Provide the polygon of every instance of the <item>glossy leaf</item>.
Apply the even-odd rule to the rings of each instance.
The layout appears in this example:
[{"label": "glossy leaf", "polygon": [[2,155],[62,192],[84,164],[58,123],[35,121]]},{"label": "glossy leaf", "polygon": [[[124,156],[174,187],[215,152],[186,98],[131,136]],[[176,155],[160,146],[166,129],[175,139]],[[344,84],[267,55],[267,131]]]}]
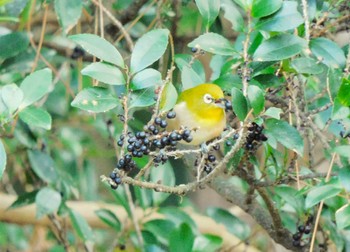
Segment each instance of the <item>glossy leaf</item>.
[{"label": "glossy leaf", "polygon": [[342,81],[341,85],[338,92],[337,97],[338,101],[344,106],[350,107],[350,80],[343,78]]},{"label": "glossy leaf", "polygon": [[267,136],[271,135],[273,137],[278,141],[285,147],[294,151],[301,156],[303,156],[304,147],[304,143],[302,137],[301,137],[299,132],[292,126],[285,121],[279,120],[272,118],[265,120],[266,129],[265,132]]},{"label": "glossy leaf", "polygon": [[274,118],[279,120],[280,118],[281,113],[283,113],[282,109],[274,107],[271,107],[267,109],[264,113],[264,115],[269,117]]},{"label": "glossy leaf", "polygon": [[250,229],[248,225],[232,214],[228,211],[221,208],[211,207],[207,209],[207,214],[212,218],[218,223],[223,224],[230,233],[238,237],[238,238],[243,240],[248,238],[250,234]]},{"label": "glossy leaf", "polygon": [[224,12],[224,18],[228,20],[231,24],[231,26],[232,30],[237,31],[242,31],[244,27],[244,21],[241,13],[238,8],[233,2],[232,0],[221,0],[221,8]]},{"label": "glossy leaf", "polygon": [[264,97],[264,92],[258,87],[253,85],[249,85],[248,87],[247,94],[248,100],[252,108],[255,115],[257,115],[261,113],[264,109],[265,100]]},{"label": "glossy leaf", "polygon": [[56,170],[54,166],[54,162],[51,157],[47,154],[43,152],[36,150],[30,150],[29,152],[28,150],[28,155],[31,167],[37,176],[47,183],[55,183],[58,177],[58,175]]},{"label": "glossy leaf", "polygon": [[306,57],[301,57],[293,60],[292,59],[291,65],[298,73],[307,74],[319,74],[323,72],[324,70],[324,69],[315,59]]},{"label": "glossy leaf", "polygon": [[344,53],[338,45],[334,42],[326,38],[315,38],[310,41],[310,48],[313,54],[320,60],[325,64],[330,67],[337,68],[343,68],[345,65],[346,59]]},{"label": "glossy leaf", "polygon": [[340,155],[341,156],[348,158],[350,158],[350,145],[344,145],[342,146],[338,146],[334,148],[334,152]]},{"label": "glossy leaf", "polygon": [[88,241],[92,241],[94,236],[94,235],[91,228],[88,223],[81,214],[76,211],[72,209],[69,209],[69,215],[74,229],[77,233],[79,237],[85,241],[90,240]]},{"label": "glossy leaf", "polygon": [[193,246],[195,237],[194,236],[191,229],[187,223],[183,223],[177,228],[172,230],[170,234],[169,247],[169,251],[172,252],[184,251],[188,252],[192,251]]},{"label": "glossy leaf", "polygon": [[194,243],[193,252],[213,251],[220,251],[220,249],[222,246],[223,242],[223,238],[221,238],[221,237],[209,234],[203,234],[205,235],[197,236],[195,239]]},{"label": "glossy leaf", "polygon": [[2,178],[5,168],[6,168],[7,158],[6,152],[3,144],[0,138],[0,179]]},{"label": "glossy leaf", "polygon": [[124,62],[122,57],[118,50],[110,43],[106,40],[105,39],[93,34],[76,34],[78,35],[73,35],[68,37],[77,43],[85,50],[89,53],[104,61],[114,64],[120,67],[124,67]]},{"label": "glossy leaf", "polygon": [[214,0],[195,0],[197,6],[202,17],[203,17],[204,23],[207,28],[207,30],[217,17],[219,13],[220,7],[220,0],[212,1]]},{"label": "glossy leaf", "polygon": [[51,87],[52,79],[52,73],[50,69],[46,68],[45,69],[39,70],[31,74],[24,79],[21,84],[20,87],[24,95],[24,97],[20,106],[21,110],[22,109],[30,105],[39,100],[46,94],[50,91]]},{"label": "glossy leaf", "polygon": [[202,35],[201,35],[188,44],[189,47],[201,49],[203,50],[214,54],[231,56],[236,55],[236,51],[229,41],[224,37],[223,36],[216,33],[209,32]]},{"label": "glossy leaf", "polygon": [[[348,106],[344,106],[340,101],[339,97],[337,96],[334,100],[331,116],[332,120],[338,120],[347,118],[350,114],[350,110]],[[347,104],[347,101],[346,102]]]},{"label": "glossy leaf", "polygon": [[85,89],[78,93],[74,100],[72,101],[71,106],[76,107],[89,112],[99,113],[100,112],[105,112],[114,108],[119,104],[119,100],[112,95],[111,94],[108,89],[103,88],[99,87],[92,87],[94,88],[89,88]]},{"label": "glossy leaf", "polygon": [[339,170],[339,176],[338,176],[340,181],[342,185],[348,193],[349,191],[350,193],[350,167],[344,167]]},{"label": "glossy leaf", "polygon": [[299,37],[289,34],[282,34],[273,37],[265,41],[258,47],[253,56],[255,61],[277,61],[289,58],[299,53],[306,48],[307,44],[305,40]]},{"label": "glossy leaf", "polygon": [[232,107],[235,114],[236,114],[240,121],[244,121],[245,117],[247,116],[248,110],[248,103],[242,92],[237,88],[232,88],[231,93],[232,103]]},{"label": "glossy leaf", "polygon": [[29,38],[27,34],[26,33],[18,32],[13,32],[15,33],[11,33],[4,35],[0,36],[0,49],[1,47],[0,54],[0,62],[8,58],[15,56],[24,51],[27,49],[29,42]]},{"label": "glossy leaf", "polygon": [[159,242],[165,245],[168,245],[171,233],[172,232],[164,232],[164,230],[174,230],[175,228],[175,224],[172,222],[168,220],[164,219],[154,219],[144,223],[143,227],[144,229],[149,231],[154,234],[157,238]]},{"label": "glossy leaf", "polygon": [[[168,162],[155,168],[151,169],[150,175],[151,179],[154,183],[160,182],[165,185],[170,186],[174,186],[175,184],[175,175],[172,167]],[[158,206],[166,199],[171,195],[168,193],[164,193],[160,192],[152,191],[153,195],[153,204],[157,206]]]},{"label": "glossy leaf", "polygon": [[35,198],[36,208],[36,217],[39,219],[48,214],[51,214],[56,213],[61,203],[62,198],[61,197],[60,193],[55,190],[52,189],[47,187],[44,187],[37,193]]},{"label": "glossy leaf", "polygon": [[279,10],[281,8],[283,1],[281,0],[267,0],[269,1],[263,0],[253,0],[252,10],[251,13],[253,17],[258,18],[267,16],[272,14]]},{"label": "glossy leaf", "polygon": [[[284,1],[282,5],[282,8],[279,9],[279,11],[272,15],[268,17],[261,19],[256,25],[256,29],[267,31],[285,31],[290,30],[296,28],[304,22],[304,20],[302,16],[297,9],[298,5],[298,3],[293,1]],[[270,5],[265,2],[265,5]]]},{"label": "glossy leaf", "polygon": [[18,195],[17,199],[13,202],[9,208],[9,209],[13,209],[29,205],[35,203],[36,197],[37,194],[39,190],[34,190],[34,191],[27,193],[23,193],[19,195]]},{"label": "glossy leaf", "polygon": [[200,77],[200,78],[204,80],[206,75],[205,72],[203,64],[198,59],[194,59],[194,61],[192,56],[188,54],[176,54],[175,57],[175,62],[178,68],[182,73],[184,67],[186,66],[192,68]]},{"label": "glossy leaf", "polygon": [[154,87],[159,85],[162,83],[162,79],[161,74],[160,72],[156,70],[151,68],[147,68],[139,72],[132,78],[131,85],[131,89],[136,90],[142,89],[150,87]]},{"label": "glossy leaf", "polygon": [[74,27],[77,23],[80,17],[82,12],[83,2],[80,0],[55,0],[55,11],[58,17],[59,22],[61,26],[66,33]]},{"label": "glossy leaf", "polygon": [[131,55],[130,66],[132,74],[138,72],[144,69],[159,59],[164,53],[166,49],[168,44],[168,40],[169,32],[167,29],[157,29],[149,32],[143,35],[136,43],[133,51]]},{"label": "glossy leaf", "polygon": [[344,229],[350,226],[350,205],[348,204],[340,208],[336,211],[335,216],[338,230],[339,229]]},{"label": "glossy leaf", "polygon": [[1,96],[4,103],[8,109],[10,113],[13,113],[19,107],[22,102],[24,96],[23,92],[17,85],[13,84],[10,84],[3,86],[1,90]]},{"label": "glossy leaf", "polygon": [[119,68],[105,63],[99,62],[94,62],[96,63],[92,63],[83,69],[81,71],[82,75],[85,75],[93,78],[101,82],[112,85],[124,85],[126,82],[124,76],[122,72]]},{"label": "glossy leaf", "polygon": [[168,82],[165,86],[163,90],[162,95],[160,102],[160,110],[161,112],[170,110],[171,109],[174,107],[177,101],[178,95],[176,90],[174,86],[171,82]]},{"label": "glossy leaf", "polygon": [[186,65],[184,66],[183,66],[181,74],[181,81],[183,89],[184,90],[194,87],[205,82],[205,79],[204,79],[192,68]]},{"label": "glossy leaf", "polygon": [[113,228],[115,231],[119,232],[121,229],[121,224],[119,220],[115,214],[110,210],[106,209],[100,209],[95,211],[96,215],[105,223],[109,226]]},{"label": "glossy leaf", "polygon": [[196,232],[197,228],[197,226],[196,224],[190,215],[181,209],[180,209],[177,207],[172,207],[168,206],[170,207],[165,207],[159,208],[158,212],[165,215],[166,219],[171,221],[177,226],[184,222],[188,224],[192,229],[193,232]]},{"label": "glossy leaf", "polygon": [[42,129],[50,130],[52,121],[50,114],[46,111],[40,108],[38,108],[30,106],[21,111],[20,110],[19,116],[21,120],[30,126],[35,127],[44,128]]},{"label": "glossy leaf", "polygon": [[326,185],[316,186],[311,189],[307,195],[305,201],[305,208],[307,209],[317,204],[321,201],[335,196],[339,193],[340,193],[342,189],[339,185],[335,184],[328,184]]},{"label": "glossy leaf", "polygon": [[132,93],[129,103],[129,108],[136,108],[147,107],[152,105],[155,104],[155,98],[154,100],[155,94],[155,89],[152,87],[148,88],[146,88],[141,90],[137,90]]},{"label": "glossy leaf", "polygon": [[298,190],[290,186],[284,185],[279,185],[281,186],[276,186],[274,189],[275,193],[287,204],[288,204],[294,208],[299,214],[302,214],[304,211],[304,200],[303,196],[298,193]]}]

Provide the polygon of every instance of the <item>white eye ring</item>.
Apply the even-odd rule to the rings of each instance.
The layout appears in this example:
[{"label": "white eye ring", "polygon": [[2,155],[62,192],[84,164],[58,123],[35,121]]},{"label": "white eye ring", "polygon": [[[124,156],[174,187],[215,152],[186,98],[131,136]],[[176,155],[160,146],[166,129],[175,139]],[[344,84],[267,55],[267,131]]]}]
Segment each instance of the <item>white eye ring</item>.
[{"label": "white eye ring", "polygon": [[213,98],[210,94],[205,94],[203,97],[204,102],[208,104],[212,103],[214,99]]}]

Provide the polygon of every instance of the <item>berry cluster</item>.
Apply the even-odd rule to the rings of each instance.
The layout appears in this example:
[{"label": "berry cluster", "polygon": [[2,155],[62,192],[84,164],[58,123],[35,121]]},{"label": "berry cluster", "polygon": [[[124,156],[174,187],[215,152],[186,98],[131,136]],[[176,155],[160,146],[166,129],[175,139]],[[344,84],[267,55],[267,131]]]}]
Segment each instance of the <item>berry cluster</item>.
[{"label": "berry cluster", "polygon": [[[193,138],[191,134],[191,130],[187,129],[182,129],[176,130],[169,132],[165,130],[168,125],[167,120],[159,117],[156,117],[153,122],[153,123],[145,127],[143,131],[135,132],[137,133],[128,132],[127,136],[122,134],[116,144],[121,147],[125,146],[128,153],[124,157],[119,160],[117,167],[118,169],[122,169],[126,171],[129,171],[135,167],[136,165],[132,158],[140,158],[144,156],[144,155],[148,155],[151,151],[164,149],[165,147],[174,148],[178,142],[183,140],[187,142],[191,142]],[[155,164],[165,163],[168,159],[166,153],[161,153],[154,157]],[[173,111],[169,111],[165,117],[170,120],[176,118],[176,113]]]},{"label": "berry cluster", "polygon": [[312,227],[311,227],[313,220],[313,216],[309,216],[305,224],[306,225],[299,225],[298,227],[298,231],[292,236],[293,238],[293,246],[297,247],[301,247],[305,245],[303,241],[302,242],[302,238],[304,234],[306,235],[310,234]]},{"label": "berry cluster", "polygon": [[119,186],[122,182],[122,181],[118,173],[112,172],[109,177],[110,177],[110,178],[114,183],[115,181],[115,185],[112,185],[111,183],[111,188],[115,190],[116,189],[118,188],[118,184]]},{"label": "berry cluster", "polygon": [[216,158],[214,155],[210,154],[209,154],[206,159],[205,162],[204,166],[204,170],[208,175],[213,169],[213,164],[215,164]]},{"label": "berry cluster", "polygon": [[264,126],[259,126],[257,123],[253,122],[252,122],[251,126],[248,127],[249,134],[248,134],[246,142],[245,147],[247,150],[252,150],[258,145],[260,141],[267,141],[268,138],[262,133]]}]

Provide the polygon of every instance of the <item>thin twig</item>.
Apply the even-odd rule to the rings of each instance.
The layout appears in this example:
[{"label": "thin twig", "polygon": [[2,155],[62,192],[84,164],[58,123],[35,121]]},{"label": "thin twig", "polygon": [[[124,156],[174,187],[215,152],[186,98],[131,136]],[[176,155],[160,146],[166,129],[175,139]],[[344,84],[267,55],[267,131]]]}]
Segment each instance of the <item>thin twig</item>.
[{"label": "thin twig", "polygon": [[[323,199],[320,203],[317,214],[314,226],[314,229],[312,234],[312,238],[310,244],[310,250],[308,251],[312,252],[314,251],[314,247],[316,236],[317,231],[323,206],[324,202],[324,200]],[[333,153],[332,157],[327,173],[325,180],[325,182],[328,182],[331,176],[331,174],[332,170],[336,155],[336,153]]]},{"label": "thin twig", "polygon": [[308,7],[307,0],[302,0],[301,3],[302,1],[303,16],[304,20],[305,34],[305,39],[307,42],[307,44],[309,44],[310,38],[310,25],[308,15]]},{"label": "thin twig", "polygon": [[134,48],[133,42],[129,34],[125,29],[123,25],[119,20],[115,18],[113,14],[102,5],[98,4],[100,3],[96,1],[98,0],[92,0],[92,1],[95,5],[100,7],[102,10],[108,17],[120,30],[124,35],[129,49],[129,51],[133,51],[133,46]]}]

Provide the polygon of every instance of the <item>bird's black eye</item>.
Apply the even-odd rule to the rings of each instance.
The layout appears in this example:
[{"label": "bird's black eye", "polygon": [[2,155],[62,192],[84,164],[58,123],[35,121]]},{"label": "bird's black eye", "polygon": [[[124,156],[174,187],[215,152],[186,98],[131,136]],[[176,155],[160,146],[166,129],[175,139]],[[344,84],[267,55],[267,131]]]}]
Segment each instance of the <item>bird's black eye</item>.
[{"label": "bird's black eye", "polygon": [[209,94],[205,94],[203,97],[204,102],[208,104],[212,103],[214,101],[213,97]]}]

